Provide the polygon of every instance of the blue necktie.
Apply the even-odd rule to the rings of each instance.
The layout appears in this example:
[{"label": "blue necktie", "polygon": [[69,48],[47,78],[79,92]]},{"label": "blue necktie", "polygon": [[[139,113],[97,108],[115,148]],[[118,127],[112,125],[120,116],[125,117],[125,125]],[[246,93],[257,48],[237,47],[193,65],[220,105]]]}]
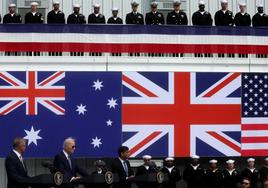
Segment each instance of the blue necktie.
[{"label": "blue necktie", "polygon": [[128,167],[126,161],[123,162],[124,170],[125,171],[127,178],[128,176]]}]

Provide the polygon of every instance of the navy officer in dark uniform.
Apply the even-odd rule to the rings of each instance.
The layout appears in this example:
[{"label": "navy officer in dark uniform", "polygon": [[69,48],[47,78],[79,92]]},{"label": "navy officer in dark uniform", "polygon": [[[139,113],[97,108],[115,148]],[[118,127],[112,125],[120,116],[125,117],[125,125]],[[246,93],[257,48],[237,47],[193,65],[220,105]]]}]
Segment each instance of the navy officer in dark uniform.
[{"label": "navy officer in dark uniform", "polygon": [[185,169],[183,174],[183,178],[184,180],[187,184],[187,188],[205,188],[205,172],[204,168],[200,165],[199,160],[200,157],[196,155],[195,155],[191,157],[191,162]]},{"label": "navy officer in dark uniform", "polygon": [[235,167],[235,163],[234,165],[235,161],[230,159],[226,161],[227,167],[224,171],[223,169],[223,187],[226,188],[237,188],[237,185],[241,179],[241,177],[239,172]]},{"label": "navy officer in dark uniform", "polygon": [[214,159],[213,159],[209,161],[210,165],[208,170],[207,168],[205,175],[206,183],[206,188],[222,188],[223,179],[223,175],[222,172],[217,166],[218,161]]},{"label": "navy officer in dark uniform", "polygon": [[138,3],[134,1],[134,2],[131,3],[132,11],[133,12],[128,13],[126,16],[126,24],[137,24],[144,25],[144,18],[142,14],[138,12],[139,3]]},{"label": "navy officer in dark uniform", "polygon": [[181,174],[179,168],[177,168],[174,164],[174,158],[170,157],[169,157],[164,160],[164,167],[160,171],[167,175],[168,179],[168,181],[164,182],[162,186],[162,188],[176,188],[176,184],[180,179],[181,181]]},{"label": "navy officer in dark uniform", "polygon": [[64,13],[60,10],[59,9],[60,5],[59,1],[53,1],[53,10],[50,11],[47,16],[47,23],[50,24],[65,24],[65,17]]},{"label": "navy officer in dark uniform", "polygon": [[170,25],[187,25],[188,23],[188,19],[186,13],[181,10],[180,11],[181,2],[177,0],[175,0],[173,3],[174,10],[168,13],[167,18],[167,24]]},{"label": "navy officer in dark uniform", "polygon": [[21,15],[17,13],[16,12],[16,4],[12,3],[13,4],[9,4],[8,10],[9,8],[9,13],[4,16],[3,21],[4,24],[13,23],[21,23],[22,21]]},{"label": "navy officer in dark uniform", "polygon": [[165,23],[164,19],[164,15],[160,12],[159,12],[157,8],[158,4],[158,3],[154,1],[154,2],[151,3],[151,12],[147,13],[145,17],[146,26],[147,25],[163,25]]},{"label": "navy officer in dark uniform", "polygon": [[84,15],[80,13],[80,5],[78,4],[74,4],[73,7],[73,13],[69,15],[67,20],[67,24],[85,24],[86,22],[85,17]]},{"label": "navy officer in dark uniform", "polygon": [[112,16],[108,19],[107,23],[110,24],[123,24],[123,20],[119,17],[118,18],[118,13],[119,9],[115,7],[113,7],[112,10]]},{"label": "navy officer in dark uniform", "polygon": [[221,10],[217,11],[215,15],[215,25],[218,26],[233,26],[234,22],[233,17],[233,13],[229,10],[228,9],[228,1],[226,0],[221,0]]},{"label": "navy officer in dark uniform", "polygon": [[259,177],[259,170],[255,168],[255,159],[253,158],[248,158],[247,161],[247,166],[241,173],[241,177],[244,178],[248,178],[250,180],[251,184],[250,183],[250,188],[257,188],[257,185]]},{"label": "navy officer in dark uniform", "polygon": [[[251,24],[251,19],[250,15],[246,12],[246,3],[242,2],[240,2],[239,5],[240,12],[238,12],[235,16],[234,21],[236,26],[250,26]],[[251,184],[252,186],[252,181]]]},{"label": "navy officer in dark uniform", "polygon": [[199,10],[194,13],[192,17],[192,21],[193,25],[210,26],[212,26],[212,22],[213,22],[211,14],[207,11],[205,9],[205,3],[204,1],[200,1],[198,5],[199,5]]},{"label": "navy officer in dark uniform", "polygon": [[253,16],[252,21],[253,28],[254,27],[260,27],[267,26],[268,24],[268,14],[267,16],[264,12],[264,8],[263,4],[258,4],[257,7],[257,13]]},{"label": "navy officer in dark uniform", "polygon": [[42,24],[44,22],[43,15],[37,10],[38,4],[37,2],[32,2],[31,5],[31,11],[26,14],[25,17],[25,22],[26,24],[31,23],[29,24],[37,23]]},{"label": "navy officer in dark uniform", "polygon": [[105,18],[105,16],[104,15],[100,13],[100,4],[94,4],[93,7],[94,8],[94,12],[88,16],[88,24],[104,24],[106,23]]}]

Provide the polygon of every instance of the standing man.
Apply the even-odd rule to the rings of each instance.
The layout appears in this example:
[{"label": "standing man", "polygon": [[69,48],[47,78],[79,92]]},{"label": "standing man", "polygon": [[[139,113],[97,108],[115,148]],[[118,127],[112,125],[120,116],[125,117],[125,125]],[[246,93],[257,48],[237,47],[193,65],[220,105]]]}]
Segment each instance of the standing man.
[{"label": "standing man", "polygon": [[53,1],[53,10],[50,11],[47,16],[47,23],[50,24],[65,24],[65,17],[64,13],[60,10],[59,9],[60,5],[59,1]]},{"label": "standing man", "polygon": [[[74,157],[72,156],[75,151],[76,146],[75,141],[73,138],[68,138],[64,140],[63,147],[63,151],[62,151],[57,155],[55,156],[54,161],[54,166],[62,173],[63,173],[67,181],[71,182],[80,178],[76,175],[79,174],[83,176],[88,176],[89,174],[83,169],[78,166]],[[62,188],[70,188],[74,187],[70,184],[69,184],[65,186],[62,186]]]},{"label": "standing man", "polygon": [[267,26],[268,24],[268,14],[267,16],[264,12],[263,4],[258,4],[257,7],[257,13],[253,16],[252,21],[252,22],[253,27],[260,27]]},{"label": "standing man", "polygon": [[260,179],[263,183],[264,180],[268,180],[268,158],[267,156],[264,160],[264,164],[262,168],[260,170]]},{"label": "standing man", "polygon": [[205,174],[206,178],[206,188],[222,188],[223,179],[223,175],[221,170],[219,169],[218,169],[217,165],[218,161],[214,159],[213,159],[209,161],[210,166],[209,169],[207,169]]},{"label": "standing man", "polygon": [[20,14],[16,13],[16,4],[12,4],[14,3],[10,4],[9,5],[9,13],[4,16],[3,21],[4,24],[11,23],[21,23],[22,21],[22,19]]},{"label": "standing man", "polygon": [[181,176],[180,171],[176,166],[175,168],[174,162],[174,158],[170,157],[169,157],[164,160],[164,166],[161,170],[161,172],[162,172],[168,176],[168,181],[164,182],[162,186],[162,188],[176,188],[176,183],[181,180]]},{"label": "standing man", "polygon": [[226,0],[221,0],[221,10],[217,11],[215,15],[215,25],[218,26],[233,26],[233,13],[229,10],[228,9],[228,1]]},{"label": "standing man", "polygon": [[200,157],[196,155],[195,155],[191,157],[191,164],[190,164],[186,167],[184,171],[183,176],[184,182],[185,180],[187,184],[187,188],[205,188],[205,172],[204,168],[200,165],[199,161]]},{"label": "standing man", "polygon": [[241,177],[243,178],[247,178],[249,179],[251,184],[250,187],[251,188],[257,188],[257,185],[259,177],[259,169],[258,171],[255,167],[255,160],[254,158],[251,158],[247,159],[247,168],[244,169],[241,173]]},{"label": "standing man", "polygon": [[[239,3],[239,6],[240,12],[238,12],[235,16],[234,21],[236,26],[250,26],[251,24],[251,19],[250,15],[246,12],[246,3],[242,2],[244,3]],[[252,181],[251,184],[252,186]]]},{"label": "standing man", "polygon": [[204,1],[200,1],[199,4],[199,10],[194,13],[192,17],[192,19],[193,25],[208,26],[212,26],[212,22],[213,22],[211,14],[209,12],[205,11],[205,3]]},{"label": "standing man", "polygon": [[37,23],[42,24],[44,20],[42,14],[38,12],[37,7],[38,7],[38,3],[36,2],[32,2],[31,5],[31,11],[26,14],[25,17],[25,23],[28,24],[28,23],[31,24]]},{"label": "standing man", "polygon": [[13,140],[13,149],[9,155],[10,156],[7,156],[5,161],[5,165],[7,176],[7,188],[28,188],[28,186],[21,184],[21,182],[28,179],[26,163],[24,161],[22,156],[26,149],[26,141],[22,138],[18,137]]},{"label": "standing man", "polygon": [[188,19],[186,13],[181,10],[180,9],[181,2],[179,0],[175,0],[173,3],[174,10],[173,11],[168,13],[167,18],[167,24],[170,25],[188,25]]},{"label": "standing man", "polygon": [[118,18],[118,13],[119,9],[115,7],[113,8],[112,9],[112,17],[109,18],[107,22],[109,24],[123,24],[123,20],[119,17]]},{"label": "standing man", "polygon": [[118,155],[119,157],[115,159],[114,160],[111,165],[111,171],[119,176],[119,183],[114,186],[117,188],[130,188],[131,186],[131,184],[127,181],[128,179],[133,177],[134,173],[132,170],[129,162],[128,159],[130,155],[129,152],[129,148],[125,146],[122,146],[118,148]]},{"label": "standing man", "polygon": [[240,177],[239,171],[237,169],[236,171],[235,165],[235,161],[230,159],[226,161],[227,167],[224,171],[223,169],[223,187],[226,188],[237,188],[237,185],[241,178]]},{"label": "standing man", "polygon": [[105,17],[104,15],[100,13],[100,6],[99,4],[95,4],[93,5],[94,11],[94,12],[88,16],[88,24],[103,24],[107,23],[105,21]]},{"label": "standing man", "polygon": [[73,7],[73,13],[68,16],[67,20],[67,24],[86,24],[86,20],[84,15],[80,13],[80,5],[78,4],[74,4]]},{"label": "standing man", "polygon": [[144,18],[142,14],[138,12],[138,9],[139,3],[138,3],[134,1],[134,2],[131,3],[132,11],[132,12],[127,14],[126,17],[126,24],[137,24],[144,25]]},{"label": "standing man", "polygon": [[147,13],[145,17],[146,26],[147,25],[163,25],[165,23],[163,14],[160,11],[159,13],[157,8],[158,4],[158,3],[154,1],[154,2],[151,3],[151,12]]}]

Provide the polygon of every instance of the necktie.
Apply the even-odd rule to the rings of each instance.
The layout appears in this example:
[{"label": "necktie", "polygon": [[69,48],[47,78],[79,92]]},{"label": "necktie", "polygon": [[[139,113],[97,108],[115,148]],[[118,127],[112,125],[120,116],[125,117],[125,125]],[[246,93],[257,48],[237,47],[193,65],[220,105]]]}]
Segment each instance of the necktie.
[{"label": "necktie", "polygon": [[21,155],[19,158],[25,171],[26,171],[25,165],[23,159]]},{"label": "necktie", "polygon": [[125,171],[127,178],[128,176],[128,167],[126,161],[123,162],[124,170]]},{"label": "necktie", "polygon": [[70,168],[72,169],[72,164],[71,159],[69,154],[67,158]]}]

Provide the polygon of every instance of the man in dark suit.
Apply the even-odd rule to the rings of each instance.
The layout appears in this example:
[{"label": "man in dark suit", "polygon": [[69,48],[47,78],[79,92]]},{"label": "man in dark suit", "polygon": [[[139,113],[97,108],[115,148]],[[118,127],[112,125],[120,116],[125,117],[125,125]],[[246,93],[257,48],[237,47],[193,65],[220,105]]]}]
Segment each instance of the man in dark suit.
[{"label": "man in dark suit", "polygon": [[131,3],[132,11],[133,12],[128,13],[126,16],[126,24],[137,24],[144,25],[144,18],[142,14],[138,12],[138,9],[139,3],[138,3],[134,1],[134,2]]},{"label": "man in dark suit", "polygon": [[128,159],[130,155],[129,152],[129,148],[125,146],[121,146],[120,148],[119,146],[118,153],[119,157],[115,159],[114,160],[111,165],[111,171],[119,176],[119,183],[114,187],[119,188],[130,188],[131,186],[131,184],[127,181],[128,179],[133,177],[134,173],[132,170],[129,162]]},{"label": "man in dark suit", "polygon": [[7,188],[28,188],[28,186],[24,185],[22,185],[22,181],[26,180],[29,178],[27,174],[27,168],[25,163],[22,157],[22,154],[25,152],[26,148],[26,141],[22,138],[18,137],[13,140],[13,149],[10,154],[6,159],[5,161],[5,165],[7,176],[8,181],[7,184]]},{"label": "man in dark suit", "polygon": [[7,24],[10,23],[20,23],[22,22],[21,15],[17,13],[16,12],[16,4],[12,3],[13,4],[9,4],[8,10],[9,8],[9,13],[6,14],[3,19],[3,23]]},{"label": "man in dark suit", "polygon": [[176,188],[176,184],[180,179],[181,181],[181,176],[179,168],[175,167],[174,162],[174,158],[169,157],[167,158],[166,158],[164,162],[164,166],[161,170],[161,172],[162,172],[168,176],[168,181],[164,182],[163,184],[163,188]]},{"label": "man in dark suit", "polygon": [[185,12],[181,10],[180,5],[181,7],[181,2],[177,0],[175,0],[173,4],[174,10],[168,13],[167,18],[167,24],[170,25],[186,25],[188,24],[188,20],[187,16]]},{"label": "man in dark suit", "polygon": [[104,15],[100,13],[100,6],[99,4],[95,4],[93,5],[94,11],[94,12],[88,16],[88,24],[104,24],[106,23],[105,18],[105,16]]},{"label": "man in dark suit", "polygon": [[157,8],[158,4],[157,2],[152,2],[151,5],[151,12],[147,13],[145,17],[145,21],[146,25],[164,25],[165,21],[164,20],[164,15],[160,12],[159,12]]},{"label": "man in dark suit", "polygon": [[260,179],[262,183],[264,180],[268,180],[268,158],[267,156],[264,160],[264,164],[262,168],[260,170]]},{"label": "man in dark suit", "polygon": [[[105,175],[105,174],[107,171],[106,163],[105,162],[101,160],[98,160],[94,162],[95,168],[96,168],[95,171],[92,172],[92,175]],[[109,185],[105,184],[96,184],[95,183],[94,188],[106,188],[110,187]],[[90,188],[90,184],[89,186],[86,188]]]},{"label": "man in dark suit", "polygon": [[[75,180],[80,178],[78,175],[78,174],[82,176],[88,176],[89,174],[83,169],[78,166],[75,159],[72,155],[74,152],[76,147],[75,142],[76,141],[72,138],[66,138],[63,145],[63,151],[56,155],[54,159],[54,165],[62,174],[63,172],[64,177],[67,181],[72,182]],[[69,185],[65,185],[61,187],[63,188],[69,188],[73,187],[71,184]]]},{"label": "man in dark suit", "polygon": [[26,14],[25,17],[25,23],[28,24],[28,23],[31,24],[42,24],[44,21],[42,14],[40,12],[39,13],[37,9],[38,3],[36,2],[32,2],[31,5],[31,11]]}]

